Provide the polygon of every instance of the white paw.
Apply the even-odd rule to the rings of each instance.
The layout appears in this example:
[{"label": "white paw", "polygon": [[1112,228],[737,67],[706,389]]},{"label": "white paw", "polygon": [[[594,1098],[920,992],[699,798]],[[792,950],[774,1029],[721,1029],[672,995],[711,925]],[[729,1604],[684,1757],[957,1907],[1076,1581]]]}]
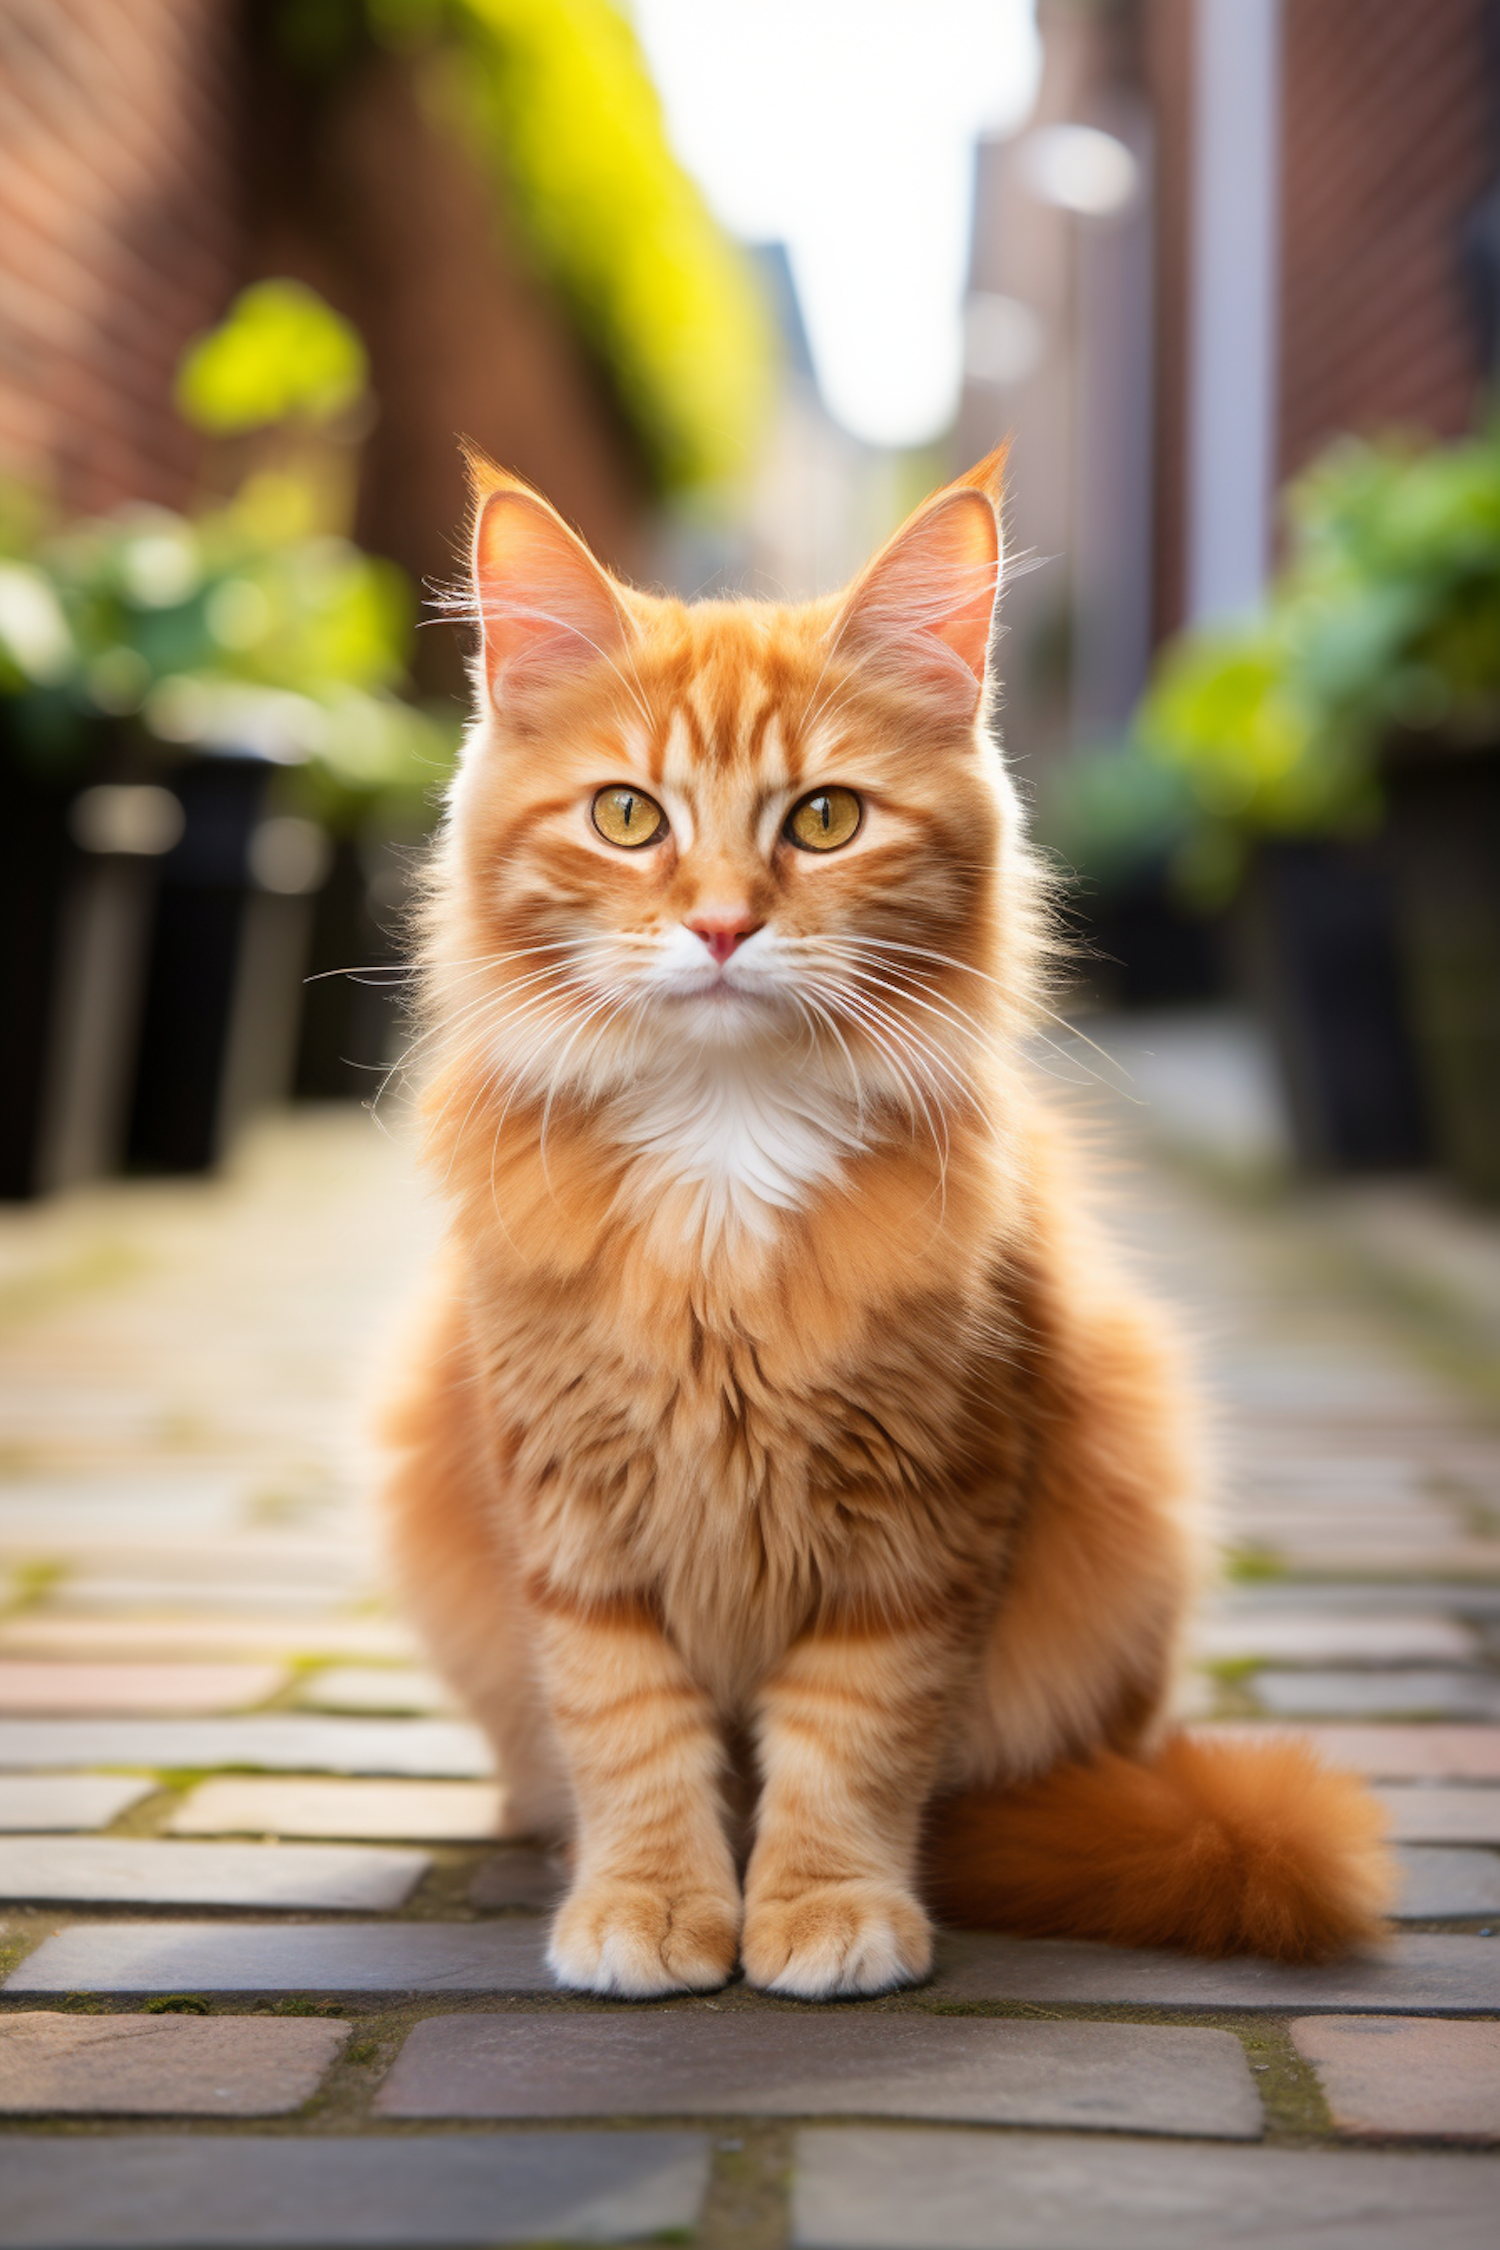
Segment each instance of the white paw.
[{"label": "white paw", "polygon": [[747,1980],[766,1991],[809,2000],[875,1994],[921,1981],[931,1972],[932,1938],[927,1917],[915,1900],[895,1886],[870,1879],[821,1883],[780,1897],[748,1896],[742,1958]]},{"label": "white paw", "polygon": [[557,1913],[548,1949],[548,1965],[563,1988],[639,2000],[680,1991],[712,1991],[726,1984],[735,1967],[738,1935],[738,1902],[708,1890],[660,1890],[635,1882],[596,1877],[574,1888]]}]

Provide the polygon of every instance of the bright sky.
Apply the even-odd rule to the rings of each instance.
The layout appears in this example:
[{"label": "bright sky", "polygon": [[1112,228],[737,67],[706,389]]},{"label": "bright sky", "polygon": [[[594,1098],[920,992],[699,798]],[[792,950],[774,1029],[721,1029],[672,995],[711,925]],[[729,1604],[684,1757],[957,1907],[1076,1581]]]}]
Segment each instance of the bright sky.
[{"label": "bright sky", "polygon": [[918,444],[941,432],[955,409],[960,376],[960,311],[969,239],[973,141],[980,132],[1018,124],[1031,104],[1039,61],[1031,0],[634,0],[631,10],[662,94],[674,143],[724,223],[747,240],[787,242],[823,399],[839,420],[862,439],[888,445]]}]

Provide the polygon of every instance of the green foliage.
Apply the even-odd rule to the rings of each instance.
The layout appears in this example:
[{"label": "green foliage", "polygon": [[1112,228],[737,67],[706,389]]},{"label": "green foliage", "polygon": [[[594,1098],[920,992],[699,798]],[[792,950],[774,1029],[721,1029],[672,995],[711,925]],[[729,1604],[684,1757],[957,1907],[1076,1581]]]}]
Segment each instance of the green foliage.
[{"label": "green foliage", "polygon": [[1194,809],[1190,790],[1180,772],[1145,757],[1133,741],[1077,751],[1043,780],[1039,810],[1040,834],[1068,869],[1085,870],[1091,880],[1109,889],[1127,886],[1159,864],[1164,855],[1178,845],[1193,826]]},{"label": "green foliage", "polygon": [[1190,807],[1181,872],[1205,896],[1230,889],[1246,837],[1359,830],[1380,817],[1379,753],[1391,734],[1442,730],[1448,737],[1491,738],[1500,722],[1500,429],[1499,425],[1471,441],[1421,450],[1397,441],[1337,443],[1288,490],[1290,554],[1262,612],[1243,624],[1185,634],[1166,650],[1134,724],[1133,769],[1175,775]]},{"label": "green foliage", "polygon": [[1183,634],[1164,651],[1126,742],[1069,760],[1043,802],[1043,831],[1068,861],[1108,889],[1165,863],[1185,897],[1213,907],[1231,895],[1255,836],[1360,832],[1381,817],[1381,751],[1394,735],[1492,741],[1500,727],[1500,429],[1445,447],[1342,439],[1287,490],[1289,553],[1261,611],[1244,621]]},{"label": "green foliage", "polygon": [[323,426],[346,414],[366,392],[368,370],[365,349],[355,329],[310,289],[291,279],[270,279],[244,289],[220,325],[188,347],[177,373],[177,407],[189,424],[213,436],[235,435],[287,423]]},{"label": "green foliage", "polygon": [[250,748],[304,770],[319,810],[336,815],[343,803],[390,791],[426,793],[451,764],[455,729],[401,699],[412,621],[410,591],[400,570],[315,527],[304,488],[294,477],[268,472],[251,479],[231,504],[195,520],[145,506],[77,524],[38,544],[31,556],[0,563],[0,690],[12,697],[12,734],[37,762],[64,762],[85,733],[80,721],[103,715],[132,720],[148,741],[212,749]]},{"label": "green foliage", "polygon": [[724,481],[744,468],[761,424],[768,394],[772,327],[753,270],[722,232],[671,151],[656,94],[629,21],[609,0],[366,0],[374,36],[423,59],[428,99],[439,127],[457,130],[501,189],[539,268],[556,288],[581,334],[606,368],[657,485],[665,492]]}]

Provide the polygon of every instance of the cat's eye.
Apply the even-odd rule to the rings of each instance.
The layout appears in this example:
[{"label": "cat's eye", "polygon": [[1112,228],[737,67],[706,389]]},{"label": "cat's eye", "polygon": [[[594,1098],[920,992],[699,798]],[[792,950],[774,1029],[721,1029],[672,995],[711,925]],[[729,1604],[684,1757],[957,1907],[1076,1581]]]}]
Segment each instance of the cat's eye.
[{"label": "cat's eye", "polygon": [[847,788],[831,787],[810,793],[793,808],[786,821],[783,832],[788,841],[805,850],[823,852],[834,850],[849,842],[860,828],[863,808],[858,796]]},{"label": "cat's eye", "polygon": [[631,787],[616,785],[600,790],[592,802],[592,820],[597,831],[612,844],[632,849],[659,842],[668,834],[668,826],[664,812],[654,799]]}]

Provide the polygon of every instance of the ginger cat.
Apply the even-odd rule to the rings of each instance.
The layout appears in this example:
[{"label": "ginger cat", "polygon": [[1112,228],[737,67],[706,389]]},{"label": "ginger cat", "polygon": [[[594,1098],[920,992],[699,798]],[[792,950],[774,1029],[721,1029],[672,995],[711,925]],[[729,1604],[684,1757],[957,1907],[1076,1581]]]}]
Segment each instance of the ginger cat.
[{"label": "ginger cat", "polygon": [[568,1834],[574,1873],[548,1952],[562,1986],[635,1997],[749,1982],[806,1999],[877,1992],[923,1978],[933,1958],[930,1914],[995,1928],[1308,1959],[1375,1935],[1389,1882],[1373,1800],[1300,1749],[1197,1746],[1165,1727],[1175,1648],[1200,1561],[1199,1507],[1183,1402],[1157,1317],[1118,1274],[1081,1198],[1063,1133],[1024,1067],[1044,934],[1037,871],[990,727],[989,648],[1000,558],[997,456],[925,503],[843,596],[802,606],[661,600],[614,581],[538,495],[482,463],[476,470],[477,709],[433,871],[423,957],[433,1063],[426,1095],[427,1156],[453,1207],[447,1259],[389,1436],[400,1453],[387,1496],[396,1572],[434,1654],[493,1741],[513,1832]]}]

